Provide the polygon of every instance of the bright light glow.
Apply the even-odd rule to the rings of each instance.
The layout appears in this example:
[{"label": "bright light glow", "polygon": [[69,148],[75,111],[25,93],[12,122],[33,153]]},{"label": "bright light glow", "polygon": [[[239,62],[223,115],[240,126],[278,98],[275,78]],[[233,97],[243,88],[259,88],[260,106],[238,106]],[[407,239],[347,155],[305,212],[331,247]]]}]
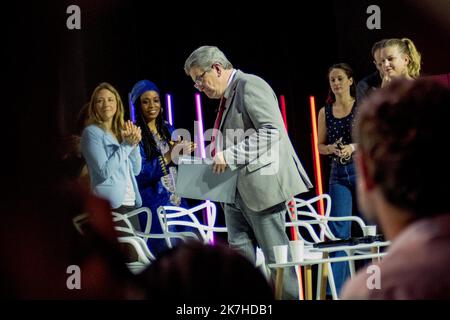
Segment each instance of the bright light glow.
[{"label": "bright light glow", "polygon": [[136,123],[135,114],[135,108],[132,102],[131,97],[131,93],[129,93],[128,98],[129,105],[130,119],[133,122],[131,123]]},{"label": "bright light glow", "polygon": [[286,106],[285,99],[284,95],[281,95],[280,97],[281,111],[284,123],[286,130],[287,132],[288,130],[288,125],[287,121]]},{"label": "bright light glow", "polygon": [[[318,140],[317,117],[315,100],[314,96],[310,96],[310,108],[312,131],[312,141],[314,169],[315,174],[316,186],[316,195],[320,195],[323,193],[322,178],[322,171],[321,167],[320,156],[318,148]],[[322,198],[318,204],[318,210],[319,214],[324,215],[324,203]]]},{"label": "bright light glow", "polygon": [[197,145],[198,149],[199,148],[200,152],[200,156],[202,159],[206,158],[206,152],[204,142],[204,132],[203,123],[202,108],[201,97],[199,93],[195,93],[196,112],[198,125],[197,140],[198,138]]},{"label": "bright light glow", "polygon": [[172,106],[172,98],[171,94],[166,94],[166,102],[167,116],[167,120],[172,127],[173,125]]}]

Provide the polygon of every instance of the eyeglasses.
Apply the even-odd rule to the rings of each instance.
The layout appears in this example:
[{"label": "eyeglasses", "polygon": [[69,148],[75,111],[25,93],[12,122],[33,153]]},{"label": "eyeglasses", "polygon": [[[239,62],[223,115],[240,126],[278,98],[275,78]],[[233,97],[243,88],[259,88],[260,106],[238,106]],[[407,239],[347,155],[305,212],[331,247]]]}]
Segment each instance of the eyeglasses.
[{"label": "eyeglasses", "polygon": [[209,68],[209,69],[204,71],[201,75],[197,76],[194,82],[195,82],[194,86],[197,90],[201,90],[202,86],[203,88],[203,83],[204,79],[203,79],[206,73],[210,71],[213,68]]}]

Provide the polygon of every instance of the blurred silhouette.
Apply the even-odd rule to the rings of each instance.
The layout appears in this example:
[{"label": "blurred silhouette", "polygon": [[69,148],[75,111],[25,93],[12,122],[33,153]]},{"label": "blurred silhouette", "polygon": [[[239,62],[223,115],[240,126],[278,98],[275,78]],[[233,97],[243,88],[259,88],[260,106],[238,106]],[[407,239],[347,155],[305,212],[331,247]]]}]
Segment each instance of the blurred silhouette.
[{"label": "blurred silhouette", "polygon": [[393,241],[387,255],[372,270],[362,270],[344,287],[342,297],[348,299],[450,299],[450,289],[449,265],[450,257],[450,205],[447,199],[450,193],[449,180],[448,159],[438,154],[448,144],[448,119],[450,119],[450,89],[430,80],[409,80],[396,79],[386,87],[376,92],[363,103],[357,117],[354,135],[359,147],[356,157],[358,202],[361,210],[369,220],[378,222],[386,238]]},{"label": "blurred silhouette", "polygon": [[166,251],[144,271],[139,275],[146,289],[148,299],[155,301],[185,301],[208,302],[242,301],[269,301],[273,300],[272,290],[263,274],[257,269],[244,257],[224,244],[207,245],[194,241],[181,244],[174,248]]}]

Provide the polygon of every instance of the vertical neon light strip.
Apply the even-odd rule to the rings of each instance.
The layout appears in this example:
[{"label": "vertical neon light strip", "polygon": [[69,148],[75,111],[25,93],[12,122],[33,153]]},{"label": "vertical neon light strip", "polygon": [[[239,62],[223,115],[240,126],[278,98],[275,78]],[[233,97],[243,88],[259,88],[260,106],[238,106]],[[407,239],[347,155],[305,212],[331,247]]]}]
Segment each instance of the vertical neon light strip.
[{"label": "vertical neon light strip", "polygon": [[135,124],[136,123],[135,114],[135,110],[131,97],[131,93],[129,93],[128,98],[129,106],[130,118],[131,122]]},{"label": "vertical neon light strip", "polygon": [[[195,96],[196,109],[198,125],[198,130],[197,134],[198,138],[197,145],[200,149],[200,155],[202,159],[206,159],[206,153],[204,139],[204,132],[203,121],[202,110],[201,97],[199,93],[196,93]],[[209,225],[209,219],[212,213],[211,214],[210,210],[208,206],[205,213],[204,211],[204,220],[207,225]],[[214,243],[214,233],[212,233],[212,237],[211,241],[213,245]],[[209,199],[205,201],[209,203]]]},{"label": "vertical neon light strip", "polygon": [[280,98],[281,107],[281,111],[284,123],[286,130],[287,132],[288,130],[288,125],[287,121],[286,106],[285,99],[284,95],[281,95]]},{"label": "vertical neon light strip", "polygon": [[[287,133],[288,131],[288,126],[286,108],[286,104],[284,95],[280,95],[280,97],[281,111],[286,131]],[[297,267],[299,278],[299,294],[300,300],[304,300],[303,287],[303,281],[301,265]],[[291,199],[288,206],[290,211],[291,217],[296,220],[297,218],[295,210],[295,200]],[[297,234],[295,231],[295,227],[291,227],[290,231],[291,233],[291,239],[296,240],[298,240]]]},{"label": "vertical neon light strip", "polygon": [[199,93],[195,93],[196,112],[198,124],[198,130],[197,134],[198,140],[198,146],[200,149],[200,155],[202,159],[206,158],[206,152],[204,142],[204,133],[203,122],[202,109],[201,98]]},{"label": "vertical neon light strip", "polygon": [[167,116],[167,120],[172,127],[173,125],[172,106],[172,98],[171,94],[166,94],[166,102]]},{"label": "vertical neon light strip", "polygon": [[[315,100],[314,96],[310,96],[310,108],[312,131],[312,141],[314,166],[316,185],[316,195],[320,195],[323,193],[322,178],[322,171],[321,167],[320,156],[318,148],[318,140],[317,117]],[[318,208],[319,214],[324,215],[324,203],[321,199],[318,204]]]}]

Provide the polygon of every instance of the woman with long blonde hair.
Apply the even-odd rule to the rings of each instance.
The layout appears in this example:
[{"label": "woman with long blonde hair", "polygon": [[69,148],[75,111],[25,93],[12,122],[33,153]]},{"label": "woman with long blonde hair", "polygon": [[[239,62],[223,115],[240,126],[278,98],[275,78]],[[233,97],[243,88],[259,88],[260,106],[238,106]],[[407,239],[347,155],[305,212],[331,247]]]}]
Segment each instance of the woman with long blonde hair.
[{"label": "woman with long blonde hair", "polygon": [[142,202],[135,176],[141,172],[141,158],[138,145],[141,139],[141,130],[130,121],[124,122],[124,107],[119,94],[113,86],[105,82],[98,85],[93,91],[89,105],[87,125],[82,134],[81,143],[81,149],[89,170],[91,188],[95,194],[110,201],[113,211],[125,213],[141,206]]}]

